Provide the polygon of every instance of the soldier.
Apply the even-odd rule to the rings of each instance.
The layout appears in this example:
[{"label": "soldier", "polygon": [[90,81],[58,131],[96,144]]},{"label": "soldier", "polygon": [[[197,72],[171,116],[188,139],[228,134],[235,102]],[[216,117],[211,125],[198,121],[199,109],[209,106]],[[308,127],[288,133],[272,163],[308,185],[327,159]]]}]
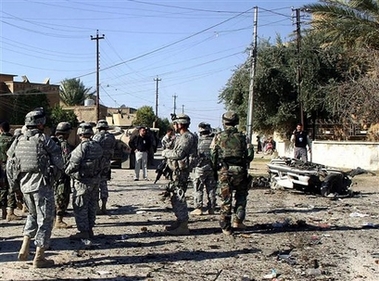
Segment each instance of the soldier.
[{"label": "soldier", "polygon": [[10,126],[8,122],[4,122],[0,124],[0,202],[2,209],[2,218],[8,220],[6,221],[20,220],[23,218],[14,214],[14,210],[17,206],[16,197],[16,193],[9,190],[9,186],[6,175],[6,167],[7,155],[6,153],[10,146],[13,140],[13,136],[9,133],[10,129]]},{"label": "soldier", "polygon": [[198,126],[199,137],[198,142],[197,153],[198,151],[197,160],[197,164],[195,168],[194,191],[194,203],[195,209],[190,213],[193,215],[203,215],[203,203],[204,187],[207,194],[207,206],[208,214],[213,214],[216,206],[216,182],[210,155],[210,146],[213,139],[213,135],[211,131],[211,126],[207,123],[201,122]]},{"label": "soldier", "polygon": [[177,220],[171,225],[166,227],[167,234],[176,235],[185,235],[189,234],[188,223],[188,212],[187,203],[185,197],[185,193],[187,189],[189,175],[193,167],[191,161],[196,154],[197,145],[195,136],[188,130],[190,123],[190,117],[184,114],[178,114],[180,115],[174,116],[173,125],[176,132],[181,135],[177,137],[173,149],[167,149],[162,151],[162,156],[166,158],[169,166],[173,173],[173,178],[168,185],[168,190],[170,193],[172,207]]},{"label": "soldier", "polygon": [[25,122],[26,128],[25,132],[14,141],[8,151],[7,174],[11,189],[14,191],[23,193],[25,203],[29,211],[23,231],[24,239],[17,259],[24,261],[27,260],[29,253],[29,247],[31,238],[35,237],[36,251],[33,263],[33,267],[38,268],[49,267],[53,266],[54,261],[45,259],[45,250],[49,248],[54,216],[54,192],[53,187],[54,181],[58,179],[64,166],[60,149],[54,141],[43,133],[46,118],[42,109],[37,109],[28,113],[25,117]]},{"label": "soldier", "polygon": [[[67,228],[72,227],[63,221],[63,217],[68,207],[71,190],[71,180],[69,176],[63,172],[60,178],[54,185],[54,189],[56,210],[56,218],[54,227],[59,229],[60,228]],[[52,139],[60,146],[63,160],[65,165],[67,165],[71,153],[74,148],[68,143],[68,139],[72,129],[70,122],[61,122],[57,125],[55,135]]]},{"label": "soldier", "polygon": [[70,239],[88,239],[94,237],[93,228],[95,224],[97,205],[98,199],[100,178],[102,171],[102,160],[103,150],[99,143],[91,139],[93,132],[91,124],[87,123],[83,123],[79,125],[77,132],[81,142],[72,152],[67,166],[65,170],[66,174],[70,175],[74,180],[72,204],[77,228],[80,232],[70,236]]},{"label": "soldier", "polygon": [[166,132],[165,136],[163,137],[161,141],[163,151],[165,149],[171,149],[173,147],[175,139],[175,134],[173,128],[169,127]]},{"label": "soldier", "polygon": [[[248,164],[254,159],[254,151],[251,145],[247,146],[246,136],[238,131],[235,127],[239,122],[239,117],[234,111],[227,111],[222,117],[224,127],[224,131],[216,135],[213,140],[211,146],[211,154],[213,166],[218,172],[218,183],[221,197],[220,224],[223,233],[231,236],[233,228],[242,229],[247,228],[243,223],[245,216],[248,191]],[[233,225],[231,224],[232,208],[234,213]],[[235,207],[232,206],[233,198],[234,191]]]},{"label": "soldier", "polygon": [[98,132],[93,136],[93,140],[99,142],[103,150],[104,169],[102,171],[99,185],[100,193],[100,197],[102,204],[98,209],[98,214],[106,214],[107,210],[106,206],[109,195],[108,190],[107,181],[111,179],[111,158],[113,157],[116,144],[115,136],[107,131],[109,128],[107,120],[98,120],[97,126]]}]

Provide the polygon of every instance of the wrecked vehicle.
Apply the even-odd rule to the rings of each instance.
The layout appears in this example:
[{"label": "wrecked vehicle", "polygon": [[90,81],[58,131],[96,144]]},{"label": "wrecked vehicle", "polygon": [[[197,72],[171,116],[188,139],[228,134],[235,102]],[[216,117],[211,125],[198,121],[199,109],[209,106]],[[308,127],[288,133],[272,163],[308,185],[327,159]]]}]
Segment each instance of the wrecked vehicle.
[{"label": "wrecked vehicle", "polygon": [[349,197],[354,196],[355,192],[351,190],[352,180],[353,177],[360,174],[370,173],[374,175],[374,173],[358,168],[346,172],[335,168],[328,167],[324,165],[311,162],[303,162],[297,159],[286,157],[280,157],[271,160],[269,164],[267,164],[268,168],[270,187],[274,189],[279,187],[299,190],[306,193],[319,194],[326,197]]}]

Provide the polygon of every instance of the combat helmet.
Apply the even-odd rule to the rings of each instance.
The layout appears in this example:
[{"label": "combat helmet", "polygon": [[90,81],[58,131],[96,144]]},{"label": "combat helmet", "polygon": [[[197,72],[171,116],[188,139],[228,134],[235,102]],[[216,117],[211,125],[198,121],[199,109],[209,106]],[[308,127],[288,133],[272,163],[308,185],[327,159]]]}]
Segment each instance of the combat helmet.
[{"label": "combat helmet", "polygon": [[211,125],[208,123],[202,122],[198,124],[198,132],[201,134],[206,134],[211,132]]},{"label": "combat helmet", "polygon": [[77,131],[77,135],[93,135],[94,133],[92,127],[93,126],[89,123],[81,123],[78,128]]},{"label": "combat helmet", "polygon": [[189,125],[190,123],[190,117],[188,115],[184,114],[179,114],[175,116],[172,121],[175,123],[186,125]]},{"label": "combat helmet", "polygon": [[42,111],[44,110],[36,109],[26,114],[25,119],[25,126],[30,127],[35,127],[39,125],[45,125],[46,121],[46,117],[44,112]]},{"label": "combat helmet", "polygon": [[62,122],[58,123],[58,124],[56,128],[56,133],[65,134],[70,134],[70,133],[72,129],[71,124],[68,122]]},{"label": "combat helmet", "polygon": [[237,125],[239,122],[239,117],[237,113],[233,111],[226,111],[222,116],[222,118],[224,125],[228,125],[233,126]]},{"label": "combat helmet", "polygon": [[104,119],[102,119],[98,121],[96,128],[99,129],[109,129],[109,127],[108,122]]}]

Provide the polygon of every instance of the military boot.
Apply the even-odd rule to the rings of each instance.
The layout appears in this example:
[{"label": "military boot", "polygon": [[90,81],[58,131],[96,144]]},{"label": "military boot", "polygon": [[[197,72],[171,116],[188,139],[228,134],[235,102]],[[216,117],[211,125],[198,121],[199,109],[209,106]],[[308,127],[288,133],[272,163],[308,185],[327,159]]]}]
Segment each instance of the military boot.
[{"label": "military boot", "polygon": [[240,229],[242,230],[247,228],[247,226],[242,222],[238,220],[234,220],[232,224],[232,227],[236,229]]},{"label": "military boot", "polygon": [[14,214],[14,209],[12,208],[7,208],[7,212],[6,219],[8,222],[11,221],[18,220],[22,220],[22,217],[18,216]]},{"label": "military boot", "polygon": [[226,229],[222,229],[223,234],[228,235],[232,235],[233,233],[232,229],[230,228]]},{"label": "military boot", "polygon": [[61,216],[56,216],[55,225],[54,223],[54,228],[59,229],[69,228],[72,227],[63,221],[63,217]]},{"label": "military boot", "polygon": [[28,236],[24,236],[23,238],[23,242],[20,250],[18,256],[18,260],[22,261],[26,261],[28,257],[29,253],[29,250],[31,238]]},{"label": "military boot", "polygon": [[6,219],[7,213],[7,209],[4,205],[2,208],[2,219]]},{"label": "military boot", "polygon": [[190,232],[188,226],[188,222],[186,221],[184,222],[178,222],[178,226],[175,228],[167,231],[168,234],[171,235],[176,235],[174,236],[183,235],[189,235]]},{"label": "military boot", "polygon": [[212,215],[216,214],[215,213],[215,212],[214,208],[210,208],[207,210],[207,214]]},{"label": "military boot", "polygon": [[23,210],[23,203],[19,201],[16,202],[17,207],[18,208],[16,209]]},{"label": "military boot", "polygon": [[194,210],[190,212],[191,215],[195,215],[198,216],[203,214],[202,209],[203,208],[195,208]]},{"label": "military boot", "polygon": [[88,231],[83,231],[79,232],[73,235],[70,235],[69,239],[74,240],[89,239],[90,237],[90,235]]},{"label": "military boot", "polygon": [[36,253],[33,262],[33,267],[36,268],[46,268],[51,267],[54,265],[54,261],[53,260],[49,260],[45,258],[45,249],[40,247],[37,247],[36,249]]},{"label": "military boot", "polygon": [[22,212],[25,214],[29,212],[29,211],[25,203],[23,203]]},{"label": "military boot", "polygon": [[167,231],[170,231],[175,229],[178,228],[179,224],[180,226],[180,222],[178,221],[173,222],[171,225],[165,227],[166,232]]}]

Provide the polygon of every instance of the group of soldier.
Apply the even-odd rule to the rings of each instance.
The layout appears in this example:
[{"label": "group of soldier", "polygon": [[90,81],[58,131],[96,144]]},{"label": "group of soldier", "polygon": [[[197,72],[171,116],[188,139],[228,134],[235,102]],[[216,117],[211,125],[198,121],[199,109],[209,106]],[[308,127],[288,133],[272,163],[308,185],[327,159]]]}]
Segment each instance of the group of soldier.
[{"label": "group of soldier", "polygon": [[[72,129],[68,122],[62,122],[57,125],[54,136],[50,138],[44,132],[46,117],[42,109],[36,109],[25,115],[25,125],[20,135],[10,136],[9,125],[0,129],[1,190],[8,190],[7,198],[14,198],[8,202],[1,201],[3,207],[8,208],[6,216],[11,220],[17,201],[23,200],[28,212],[23,232],[23,242],[17,258],[23,261],[28,259],[30,243],[33,238],[36,248],[33,266],[37,268],[51,267],[55,262],[45,258],[45,250],[49,248],[52,229],[71,227],[63,221],[72,192],[72,206],[78,233],[70,236],[71,239],[91,239],[94,235],[94,227],[97,214],[107,212],[108,189],[107,182],[110,178],[110,162],[116,143],[114,136],[108,132],[108,123],[104,120],[98,121],[96,128],[98,132],[94,133],[93,125],[89,123],[80,123],[77,132],[80,142],[74,149],[67,141]],[[244,228],[245,213],[249,182],[248,171],[249,162],[253,160],[254,154],[253,147],[247,143],[246,136],[237,130],[239,119],[235,112],[229,111],[222,115],[224,130],[214,136],[210,124],[202,122],[198,125],[199,137],[189,131],[190,117],[184,114],[177,114],[172,120],[173,131],[162,152],[172,173],[167,188],[176,220],[165,229],[169,235],[184,235],[189,234],[188,222],[189,218],[186,196],[190,173],[195,170],[194,187],[194,202],[195,208],[191,215],[203,215],[203,206],[204,188],[208,198],[206,213],[214,214],[216,206],[216,190],[220,197],[220,227],[224,234],[231,235],[234,229]],[[2,136],[7,136],[8,145],[3,145]]]},{"label": "group of soldier", "polygon": [[[33,238],[37,249],[32,264],[36,268],[51,267],[55,262],[45,258],[45,250],[49,248],[52,228],[64,228],[71,227],[63,221],[69,202],[71,191],[73,211],[77,228],[79,232],[70,236],[70,239],[88,239],[94,236],[93,229],[95,224],[96,214],[105,213],[108,196],[107,182],[110,178],[110,161],[116,142],[114,135],[108,132],[108,123],[104,120],[100,120],[96,126],[98,132],[94,134],[93,125],[89,123],[81,123],[77,131],[80,142],[74,149],[68,142],[68,138],[72,129],[70,123],[62,122],[58,124],[53,137],[47,136],[44,132],[46,117],[42,107],[28,113],[25,117],[25,125],[21,133],[8,138],[8,142],[1,146],[1,189],[7,194],[8,202],[1,201],[3,208],[6,203],[7,212],[6,216],[7,220],[11,220],[15,205],[12,201],[23,201],[28,211],[23,232],[23,241],[18,256],[19,260],[24,261],[28,258],[31,239]],[[9,135],[9,124],[3,123],[8,132],[1,131],[0,140]],[[102,203],[99,207],[99,198]]]},{"label": "group of soldier", "polygon": [[195,215],[203,215],[203,206],[204,188],[208,197],[207,208],[207,214],[214,214],[216,205],[216,190],[221,199],[219,223],[223,233],[230,236],[234,229],[241,229],[246,227],[243,223],[245,216],[249,182],[248,167],[254,156],[254,148],[248,144],[246,136],[236,128],[239,122],[239,117],[235,112],[229,111],[222,115],[224,130],[213,136],[210,124],[202,122],[198,125],[199,138],[189,131],[190,117],[184,114],[175,115],[172,121],[174,132],[178,134],[172,142],[170,130],[164,139],[164,149],[161,154],[166,160],[169,167],[173,174],[167,187],[168,192],[169,190],[172,207],[177,220],[165,228],[168,233],[174,235],[185,235],[189,233],[188,222],[189,216],[185,193],[188,186],[190,173],[194,167],[195,174],[194,183],[194,204],[195,208],[190,214]]}]

